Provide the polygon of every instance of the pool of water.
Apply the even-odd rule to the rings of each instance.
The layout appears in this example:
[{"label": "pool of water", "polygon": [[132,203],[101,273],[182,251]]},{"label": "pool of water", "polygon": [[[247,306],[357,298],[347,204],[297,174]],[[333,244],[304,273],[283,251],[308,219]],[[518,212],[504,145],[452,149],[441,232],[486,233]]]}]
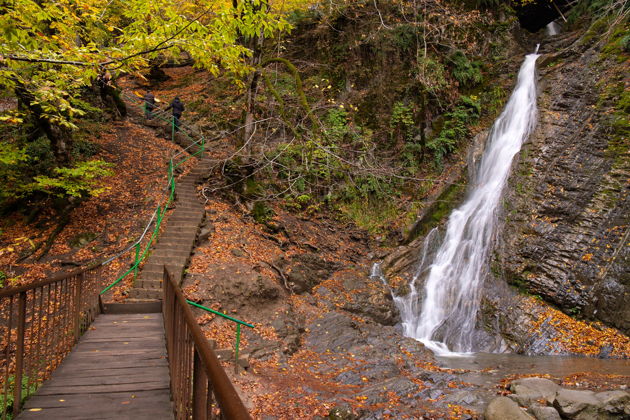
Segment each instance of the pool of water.
[{"label": "pool of water", "polygon": [[630,376],[630,359],[603,359],[583,357],[545,356],[528,356],[505,353],[500,354],[486,353],[476,353],[468,356],[456,357],[435,357],[439,362],[440,366],[453,369],[463,369],[471,371],[462,375],[461,380],[478,385],[490,385],[495,384],[506,376],[514,374],[548,374],[554,377],[563,377],[583,372],[605,374],[612,374]]}]

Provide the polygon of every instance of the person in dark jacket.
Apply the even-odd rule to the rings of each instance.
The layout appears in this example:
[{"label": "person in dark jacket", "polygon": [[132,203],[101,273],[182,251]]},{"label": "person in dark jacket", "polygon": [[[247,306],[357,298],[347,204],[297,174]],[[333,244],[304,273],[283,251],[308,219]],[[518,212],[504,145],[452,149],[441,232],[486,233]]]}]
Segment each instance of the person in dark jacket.
[{"label": "person in dark jacket", "polygon": [[185,108],[179,97],[175,97],[171,104],[165,109],[167,110],[172,109],[173,121],[175,131],[179,131],[179,125],[181,116]]},{"label": "person in dark jacket", "polygon": [[147,91],[143,98],[144,102],[145,116],[149,120],[153,118],[153,113],[151,112],[155,109],[156,105],[155,96],[153,95],[151,91]]}]

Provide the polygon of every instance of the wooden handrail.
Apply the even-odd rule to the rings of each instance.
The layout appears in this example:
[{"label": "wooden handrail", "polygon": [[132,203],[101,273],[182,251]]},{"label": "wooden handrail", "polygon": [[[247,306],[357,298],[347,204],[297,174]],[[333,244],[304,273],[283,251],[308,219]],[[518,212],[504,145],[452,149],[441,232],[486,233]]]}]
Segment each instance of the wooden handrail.
[{"label": "wooden handrail", "polygon": [[4,288],[0,290],[0,298],[8,297],[19,294],[19,293],[39,288],[71,277],[76,276],[91,270],[101,265],[99,264],[92,264],[88,266],[83,268],[79,268],[70,272],[57,274],[47,279],[34,282],[24,286],[12,287]]},{"label": "wooden handrail", "polygon": [[188,419],[192,415],[193,420],[205,420],[212,416],[212,401],[215,396],[223,418],[238,420],[251,420],[250,416],[237,392],[198,324],[184,296],[165,265],[163,281],[163,311],[171,378],[171,388],[177,419]]},{"label": "wooden handrail", "polygon": [[11,415],[16,416],[20,413],[22,402],[40,386],[60,364],[100,311],[99,291],[102,283],[100,263],[72,271],[73,272],[59,274],[47,279],[23,286],[0,290],[0,390],[0,419],[5,419]]}]

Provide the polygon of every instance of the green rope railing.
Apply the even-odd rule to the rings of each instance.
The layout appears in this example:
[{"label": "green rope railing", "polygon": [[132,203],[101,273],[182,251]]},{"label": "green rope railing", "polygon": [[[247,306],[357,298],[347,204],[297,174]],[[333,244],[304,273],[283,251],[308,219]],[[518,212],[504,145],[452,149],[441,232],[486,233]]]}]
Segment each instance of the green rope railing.
[{"label": "green rope railing", "polygon": [[[167,187],[169,191],[168,198],[163,206],[158,205],[140,238],[132,244],[124,251],[116,256],[105,261],[102,265],[107,264],[134,248],[134,262],[131,267],[99,293],[102,295],[117,285],[128,275],[133,272],[135,282],[138,276],[139,266],[146,257],[151,246],[158,238],[160,228],[167,209],[174,199],[175,189],[175,170],[191,158],[205,153],[206,139],[202,134],[200,140],[195,140],[193,130],[188,126],[180,121],[178,123],[178,130],[176,130],[174,117],[168,118],[164,115],[166,111],[162,109],[157,111],[151,110],[150,116],[169,124],[171,128],[171,139],[174,143],[178,132],[182,134],[192,143],[185,148],[172,156],[169,160],[167,172]],[[241,325],[251,328],[255,328],[255,326],[194,302],[187,300],[188,304],[230,320],[236,324],[235,361],[235,369],[238,369],[238,359],[240,347]],[[140,102],[139,105],[146,111],[146,105],[143,99],[123,92],[122,96],[132,102]],[[147,245],[142,250],[141,243],[155,219],[155,225]],[[193,152],[188,150],[194,147],[198,149]],[[186,153],[180,160],[176,159]]]},{"label": "green rope railing", "polygon": [[[132,266],[99,293],[102,295],[118,284],[128,275],[133,272],[135,281],[138,275],[139,266],[145,259],[151,246],[157,240],[162,221],[167,209],[174,199],[176,186],[175,177],[175,170],[192,157],[200,155],[204,153],[206,144],[203,134],[199,140],[194,140],[185,130],[190,131],[190,134],[194,135],[190,128],[180,122],[178,125],[180,130],[176,131],[174,117],[168,118],[164,117],[164,110],[150,113],[152,118],[156,118],[167,123],[171,126],[171,139],[174,143],[176,134],[178,131],[184,135],[190,140],[191,144],[171,157],[168,164],[167,181],[167,187],[169,190],[168,197],[164,205],[158,205],[140,238],[133,243],[119,254],[101,263],[101,265],[105,265],[120,257],[133,249],[134,251],[134,262]],[[124,93],[121,96],[132,102],[139,102],[139,106],[146,110],[146,105],[143,99]],[[149,240],[144,249],[141,249],[141,243],[155,219],[155,224]],[[178,160],[177,158],[181,156],[194,146],[198,149],[193,153],[189,152],[187,155]]]},{"label": "green rope railing", "polygon": [[235,354],[235,369],[237,369],[238,363],[239,349],[240,343],[241,329],[241,325],[243,325],[253,329],[255,326],[228,315],[188,300],[185,301],[192,306],[196,307],[208,312],[215,314],[231,321],[236,324],[236,331]]}]

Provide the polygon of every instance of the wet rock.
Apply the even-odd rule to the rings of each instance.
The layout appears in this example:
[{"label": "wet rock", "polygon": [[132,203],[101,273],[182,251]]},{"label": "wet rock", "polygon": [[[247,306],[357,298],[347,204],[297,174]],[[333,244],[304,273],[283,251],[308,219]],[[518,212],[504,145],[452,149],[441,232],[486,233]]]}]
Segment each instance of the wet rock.
[{"label": "wet rock", "polygon": [[352,313],[365,316],[378,323],[384,325],[396,325],[400,320],[399,313],[394,303],[390,293],[380,281],[372,279],[365,272],[357,270],[345,270],[339,274],[339,279],[343,284],[344,288],[352,294],[352,301],[344,302],[343,309]]},{"label": "wet rock", "polygon": [[577,419],[579,414],[590,415],[593,411],[597,411],[596,406],[597,408],[600,402],[596,397],[594,392],[585,390],[578,390],[560,389],[557,394],[553,405],[563,417],[571,419]]},{"label": "wet rock", "polygon": [[236,257],[241,257],[241,258],[246,256],[245,252],[243,250],[236,248],[234,248],[230,250],[230,252],[231,254]]},{"label": "wet rock", "polygon": [[528,406],[538,400],[543,399],[550,403],[553,403],[556,394],[560,387],[555,383],[547,379],[535,377],[528,378],[524,378],[513,381],[510,385],[510,389],[514,394],[509,396],[522,406]]},{"label": "wet rock", "polygon": [[401,397],[415,393],[418,387],[419,386],[408,379],[403,377],[395,377],[366,387],[361,391],[361,395],[366,396],[365,403],[369,405],[383,403],[390,401],[391,399],[390,393],[392,392]]},{"label": "wet rock", "polygon": [[436,400],[444,394],[442,390],[435,388],[427,388],[416,394],[416,397],[423,399],[427,399],[425,398]]},{"label": "wet rock", "polygon": [[463,391],[459,391],[449,394],[444,400],[451,402],[461,405],[466,405],[470,406],[475,404],[480,401],[478,397],[474,392],[466,390],[461,390]]},{"label": "wet rock", "polygon": [[239,262],[229,262],[216,266],[214,270],[202,276],[187,276],[183,287],[198,282],[198,291],[195,295],[206,304],[210,304],[214,301],[221,302],[225,310],[245,310],[249,307],[256,308],[253,313],[260,315],[261,304],[276,302],[281,293],[281,288],[275,281],[255,271],[250,265]]},{"label": "wet rock", "polygon": [[350,385],[361,385],[364,381],[364,377],[369,382],[377,381],[379,382],[385,379],[400,375],[400,371],[394,361],[386,359],[382,360],[378,360],[363,366],[358,370],[351,369],[342,373],[335,378],[335,381]]},{"label": "wet rock", "polygon": [[611,355],[613,350],[613,346],[609,344],[602,346],[598,355],[599,358],[609,358]]},{"label": "wet rock", "polygon": [[518,405],[517,403],[506,397],[498,397],[490,402],[485,411],[485,420],[532,420],[533,417],[524,412]]},{"label": "wet rock", "polygon": [[213,233],[214,235],[215,229],[213,225],[209,225],[201,229],[201,230],[198,236],[198,243],[206,242]]},{"label": "wet rock", "polygon": [[597,392],[596,397],[600,402],[598,409],[598,414],[604,418],[606,416],[610,416],[610,418],[630,418],[630,394],[627,392],[619,390],[609,391],[598,393]]},{"label": "wet rock", "polygon": [[267,360],[274,356],[280,348],[280,344],[274,341],[259,339],[254,338],[250,340],[250,345],[249,343],[248,349],[251,358],[261,360]]},{"label": "wet rock", "polygon": [[537,405],[532,405],[529,409],[534,416],[537,420],[561,420],[560,414],[552,407]]},{"label": "wet rock", "polygon": [[326,418],[329,420],[354,420],[358,418],[353,412],[350,406],[341,406],[339,407],[335,407],[331,410]]},{"label": "wet rock", "polygon": [[317,352],[324,352],[327,350],[339,352],[348,351],[354,347],[366,344],[365,339],[359,330],[357,324],[347,316],[338,312],[329,312],[321,318],[314,320],[307,328],[310,332],[306,335],[307,345]]}]

